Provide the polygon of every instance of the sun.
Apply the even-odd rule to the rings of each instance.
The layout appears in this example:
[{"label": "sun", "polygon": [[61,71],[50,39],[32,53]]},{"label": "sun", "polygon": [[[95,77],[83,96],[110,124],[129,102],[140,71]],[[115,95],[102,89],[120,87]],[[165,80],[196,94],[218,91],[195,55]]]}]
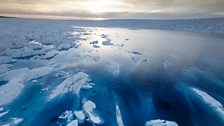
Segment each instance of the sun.
[{"label": "sun", "polygon": [[109,12],[116,11],[117,7],[119,4],[120,3],[116,0],[89,0],[85,2],[84,1],[83,5],[89,12],[94,13],[100,13]]}]

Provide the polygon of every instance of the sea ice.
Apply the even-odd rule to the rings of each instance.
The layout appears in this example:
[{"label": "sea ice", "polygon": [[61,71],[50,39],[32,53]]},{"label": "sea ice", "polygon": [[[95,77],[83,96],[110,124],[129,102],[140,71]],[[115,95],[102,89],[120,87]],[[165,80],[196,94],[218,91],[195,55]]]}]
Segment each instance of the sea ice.
[{"label": "sea ice", "polygon": [[11,58],[7,56],[0,56],[0,64],[5,64],[12,63],[16,62],[16,60]]},{"label": "sea ice", "polygon": [[58,96],[69,92],[77,94],[79,94],[80,90],[84,84],[88,82],[89,80],[88,76],[87,74],[83,72],[80,72],[76,74],[71,77],[70,77],[65,80],[55,88],[49,98],[52,99]]},{"label": "sea ice", "polygon": [[78,120],[74,120],[72,121],[65,126],[78,126]]},{"label": "sea ice", "polygon": [[202,100],[212,108],[214,108],[220,115],[220,116],[224,117],[224,109],[221,103],[209,95],[207,93],[200,90],[196,88],[192,88],[193,93],[194,92],[202,98]]},{"label": "sea ice", "polygon": [[86,115],[90,120],[92,123],[97,124],[102,124],[103,122],[102,118],[97,114],[96,107],[95,103],[89,100],[85,102],[83,106],[83,110]]},{"label": "sea ice", "polygon": [[4,73],[10,70],[12,70],[10,69],[14,66],[10,64],[1,64],[0,67],[0,74]]},{"label": "sea ice", "polygon": [[102,42],[102,45],[106,46],[110,46],[115,44],[111,43],[111,39],[109,39],[107,38],[106,40]]},{"label": "sea ice", "polygon": [[114,75],[119,75],[120,71],[120,67],[119,64],[113,61],[110,60],[106,62],[105,61],[106,69]]},{"label": "sea ice", "polygon": [[9,110],[8,110],[4,112],[0,112],[0,118],[6,115],[7,113],[8,115]]},{"label": "sea ice", "polygon": [[179,125],[175,122],[169,121],[158,119],[154,120],[151,120],[147,122],[146,122],[145,126],[177,126]]},{"label": "sea ice", "polygon": [[40,67],[42,68],[38,68],[30,70],[27,68],[23,68],[10,71],[9,71],[5,73],[0,75],[0,78],[4,78],[2,79],[8,81],[8,83],[1,86],[0,87],[1,92],[0,93],[0,105],[6,104],[12,101],[15,97],[19,95],[24,87],[24,84],[29,81],[33,79],[35,79],[43,76],[48,74],[49,73],[54,69],[50,67]]},{"label": "sea ice", "polygon": [[117,103],[116,105],[116,117],[118,126],[124,126],[121,114],[120,109]]},{"label": "sea ice", "polygon": [[85,115],[82,110],[78,110],[80,111],[75,111],[74,113],[79,123],[83,123],[85,120]]},{"label": "sea ice", "polygon": [[68,122],[69,122],[73,119],[73,115],[72,111],[66,111],[64,112],[57,118],[62,119],[63,119],[67,121]]},{"label": "sea ice", "polygon": [[96,48],[100,48],[100,46],[94,44],[93,47]]},{"label": "sea ice", "polygon": [[95,41],[90,42],[90,44],[98,44],[98,41],[97,40]]}]

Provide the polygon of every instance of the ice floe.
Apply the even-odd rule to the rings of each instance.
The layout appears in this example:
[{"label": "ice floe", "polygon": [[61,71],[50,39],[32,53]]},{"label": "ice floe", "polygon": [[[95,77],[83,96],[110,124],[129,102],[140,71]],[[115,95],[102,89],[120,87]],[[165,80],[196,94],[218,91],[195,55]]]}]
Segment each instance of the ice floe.
[{"label": "ice floe", "polygon": [[100,48],[100,46],[94,44],[93,47],[96,48]]},{"label": "ice floe", "polygon": [[157,120],[151,120],[145,123],[145,126],[178,126],[178,124],[176,122],[163,120],[159,119],[155,119]]},{"label": "ice floe", "polygon": [[120,65],[117,63],[113,61],[110,60],[105,62],[106,68],[106,69],[114,75],[117,75],[115,76],[119,75],[120,71]]},{"label": "ice floe", "polygon": [[103,123],[103,119],[98,115],[98,112],[97,112],[95,103],[89,100],[85,102],[83,106],[83,111],[85,112],[87,117],[89,118],[92,123],[97,124],[102,124]]},{"label": "ice floe", "polygon": [[8,115],[9,110],[2,112],[0,110],[0,118],[6,115],[7,113]]},{"label": "ice floe", "polygon": [[193,93],[194,92],[202,98],[202,100],[212,108],[216,110],[220,115],[220,116],[224,117],[224,109],[221,103],[214,98],[207,94],[207,93],[196,88],[192,88]]},{"label": "ice floe", "polygon": [[71,122],[71,121],[73,118],[73,112],[71,111],[66,111],[64,112],[57,118],[62,119],[67,121],[65,122]]},{"label": "ice floe", "polygon": [[0,93],[0,105],[2,105],[11,102],[15,97],[19,95],[24,87],[24,84],[29,81],[33,79],[35,79],[43,76],[48,74],[49,73],[54,69],[50,67],[40,67],[42,68],[37,68],[30,70],[28,68],[24,68],[13,70],[10,71],[0,75],[0,79],[1,78],[6,81],[8,81],[8,83],[1,86],[0,87],[1,92]]},{"label": "ice floe", "polygon": [[141,53],[133,51],[129,52],[129,53],[131,57],[131,60],[136,63],[139,64],[137,63],[142,63],[147,62],[147,59],[144,58]]},{"label": "ice floe", "polygon": [[98,44],[98,41],[97,40],[95,41],[90,42],[90,44]]},{"label": "ice floe", "polygon": [[72,121],[65,126],[78,126],[78,120],[74,120]]},{"label": "ice floe", "polygon": [[14,118],[11,118],[9,122],[5,123],[4,123],[0,126],[17,126],[22,124],[20,123],[22,123],[24,119],[22,118],[12,117]]},{"label": "ice floe", "polygon": [[124,126],[123,122],[122,117],[119,106],[118,105],[117,103],[116,106],[116,117],[118,126]]},{"label": "ice floe", "polygon": [[48,52],[43,56],[40,58],[44,59],[50,59],[59,54],[59,52],[55,50],[53,50]]},{"label": "ice floe", "polygon": [[85,120],[85,115],[83,111],[81,110],[77,111],[74,112],[74,113],[79,123],[83,123]]},{"label": "ice floe", "polygon": [[109,39],[107,38],[106,40],[102,42],[102,45],[106,46],[110,46],[115,44],[111,43],[111,39]]},{"label": "ice floe", "polygon": [[79,94],[80,90],[85,83],[88,83],[89,79],[89,77],[86,73],[82,72],[78,72],[80,73],[74,74],[74,75],[70,77],[65,80],[54,89],[52,93],[49,97],[51,99],[52,99],[63,94],[71,92],[69,93],[72,93]]}]

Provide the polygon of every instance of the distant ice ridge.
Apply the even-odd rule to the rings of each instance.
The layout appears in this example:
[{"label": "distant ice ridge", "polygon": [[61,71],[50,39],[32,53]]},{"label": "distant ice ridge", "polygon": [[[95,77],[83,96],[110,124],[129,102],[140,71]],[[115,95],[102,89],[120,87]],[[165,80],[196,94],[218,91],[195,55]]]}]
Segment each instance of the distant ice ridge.
[{"label": "distant ice ridge", "polygon": [[24,84],[29,81],[33,79],[35,79],[46,75],[50,73],[54,69],[51,67],[39,67],[41,68],[37,68],[29,70],[28,68],[23,68],[10,71],[3,74],[0,74],[0,79],[7,82],[7,83],[1,86],[0,87],[0,105],[2,105],[6,104],[10,102],[19,95],[24,87]]},{"label": "distant ice ridge", "polygon": [[178,126],[178,124],[176,122],[163,120],[159,119],[155,119],[157,120],[151,120],[147,122],[146,122],[145,126]]}]

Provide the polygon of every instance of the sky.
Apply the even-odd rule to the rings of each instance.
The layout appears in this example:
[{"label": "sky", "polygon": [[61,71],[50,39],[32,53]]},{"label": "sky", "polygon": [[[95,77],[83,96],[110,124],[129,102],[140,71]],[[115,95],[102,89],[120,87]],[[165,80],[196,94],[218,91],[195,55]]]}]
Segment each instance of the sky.
[{"label": "sky", "polygon": [[54,18],[67,19],[71,18],[78,19],[168,19],[199,18],[224,17],[224,0],[0,0],[0,15],[5,16],[25,17],[36,18]]}]

